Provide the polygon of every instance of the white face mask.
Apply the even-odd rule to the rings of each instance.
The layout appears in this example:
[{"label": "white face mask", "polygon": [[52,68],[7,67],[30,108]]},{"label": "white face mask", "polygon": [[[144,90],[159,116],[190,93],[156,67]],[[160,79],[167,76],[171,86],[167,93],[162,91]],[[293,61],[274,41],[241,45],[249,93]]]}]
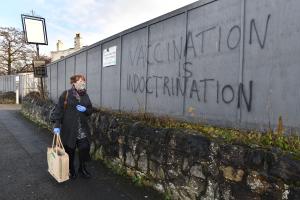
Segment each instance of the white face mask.
[{"label": "white face mask", "polygon": [[75,83],[74,84],[75,89],[76,87],[76,90],[85,90],[86,89],[86,85],[85,81],[82,81],[80,80]]}]

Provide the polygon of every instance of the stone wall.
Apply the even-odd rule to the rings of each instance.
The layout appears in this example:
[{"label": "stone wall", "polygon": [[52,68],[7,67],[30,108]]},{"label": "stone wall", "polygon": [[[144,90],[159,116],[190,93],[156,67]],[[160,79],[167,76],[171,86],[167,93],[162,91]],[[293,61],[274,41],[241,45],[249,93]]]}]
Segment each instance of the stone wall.
[{"label": "stone wall", "polygon": [[[162,128],[151,128],[141,121],[135,121],[125,115],[101,111],[93,113],[91,118],[92,136],[91,153],[94,159],[99,159],[116,168],[121,169],[142,182],[155,188],[173,199],[280,199],[300,199],[300,161],[294,159],[290,156],[281,154],[278,150],[267,150],[259,148],[251,148],[247,146],[238,144],[227,144],[216,139],[214,141],[195,132]],[[26,115],[51,127],[48,120],[49,110],[53,105],[51,102],[45,103],[26,97],[21,111]]]}]

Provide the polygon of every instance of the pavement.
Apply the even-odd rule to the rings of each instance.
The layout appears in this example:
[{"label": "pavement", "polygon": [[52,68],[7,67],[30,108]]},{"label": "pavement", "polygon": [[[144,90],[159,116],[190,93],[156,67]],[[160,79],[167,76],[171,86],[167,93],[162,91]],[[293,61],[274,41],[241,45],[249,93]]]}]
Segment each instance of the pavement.
[{"label": "pavement", "polygon": [[138,200],[147,199],[156,200],[163,199],[162,196],[152,189],[136,186],[127,178],[119,176],[115,174],[104,166],[100,161],[94,161],[90,162],[89,167],[91,173],[93,177],[87,180],[79,176],[76,180],[70,180],[63,183],[57,183],[53,177],[47,172],[47,160],[46,155],[47,147],[51,145],[52,140],[52,136],[51,132],[36,125],[23,117],[20,113],[20,105],[0,105],[0,200],[78,200]]}]

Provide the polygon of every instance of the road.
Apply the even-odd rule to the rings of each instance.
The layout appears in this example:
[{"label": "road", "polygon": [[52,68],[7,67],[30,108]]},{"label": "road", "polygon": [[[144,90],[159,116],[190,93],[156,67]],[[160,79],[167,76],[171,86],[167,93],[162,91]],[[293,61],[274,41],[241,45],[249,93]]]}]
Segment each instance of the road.
[{"label": "road", "polygon": [[48,174],[47,167],[46,152],[52,141],[52,136],[49,131],[38,126],[23,117],[20,113],[20,106],[12,105],[0,105],[0,200],[61,200],[94,200],[132,200],[153,199],[157,200],[162,199],[161,195],[149,188],[138,187],[133,185],[129,179],[116,175],[102,164],[98,161],[92,161],[88,166],[94,178],[87,180],[79,177],[75,180],[70,180],[63,183],[58,183]]}]

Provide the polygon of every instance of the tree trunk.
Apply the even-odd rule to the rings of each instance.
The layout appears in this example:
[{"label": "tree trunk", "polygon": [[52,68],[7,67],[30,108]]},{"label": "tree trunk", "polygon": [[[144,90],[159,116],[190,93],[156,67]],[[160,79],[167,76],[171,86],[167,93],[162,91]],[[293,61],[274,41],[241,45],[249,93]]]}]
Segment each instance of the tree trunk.
[{"label": "tree trunk", "polygon": [[8,75],[11,75],[12,60],[11,55],[12,57],[11,52],[11,44],[9,41],[8,46]]}]

